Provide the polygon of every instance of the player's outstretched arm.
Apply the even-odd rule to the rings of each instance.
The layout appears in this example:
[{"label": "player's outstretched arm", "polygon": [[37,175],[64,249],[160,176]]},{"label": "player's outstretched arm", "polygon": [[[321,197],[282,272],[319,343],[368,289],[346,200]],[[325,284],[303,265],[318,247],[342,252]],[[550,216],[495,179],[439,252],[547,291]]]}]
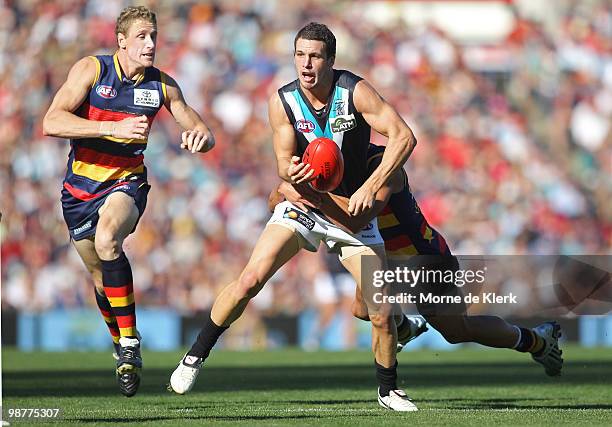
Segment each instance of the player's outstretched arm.
[{"label": "player's outstretched arm", "polygon": [[171,77],[166,74],[166,94],[165,105],[176,121],[184,130],[181,137],[181,148],[192,152],[193,153],[210,151],[215,145],[215,141],[214,136],[208,127],[197,112],[186,103],[181,90],[177,82]]},{"label": "player's outstretched arm", "polygon": [[145,116],[130,118],[118,122],[106,121],[94,121],[81,118],[74,113],[84,100],[95,83],[97,71],[96,59],[92,57],[85,57],[80,60],[71,68],[66,81],[57,92],[43,120],[43,133],[48,136],[67,138],[88,138],[104,136],[111,136],[119,138],[145,138],[148,131],[148,122]]},{"label": "player's outstretched arm", "polygon": [[370,176],[366,181],[350,198],[348,210],[351,215],[356,215],[373,206],[375,195],[390,178],[394,172],[400,169],[410,155],[416,144],[416,140],[411,130],[391,105],[385,101],[367,81],[362,80],[355,87],[353,100],[356,108],[375,131],[388,138],[387,146],[380,165]]}]

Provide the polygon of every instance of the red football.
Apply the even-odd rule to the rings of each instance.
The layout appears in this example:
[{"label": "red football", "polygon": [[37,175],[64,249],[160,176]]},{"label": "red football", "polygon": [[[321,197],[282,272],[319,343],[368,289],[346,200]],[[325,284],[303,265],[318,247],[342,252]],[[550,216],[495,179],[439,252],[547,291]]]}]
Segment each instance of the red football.
[{"label": "red football", "polygon": [[310,142],[306,149],[302,158],[302,162],[310,164],[311,168],[315,170],[314,175],[315,179],[310,182],[311,187],[320,192],[329,192],[335,190],[341,182],[344,171],[344,162],[341,150],[333,140],[324,137],[320,137]]}]

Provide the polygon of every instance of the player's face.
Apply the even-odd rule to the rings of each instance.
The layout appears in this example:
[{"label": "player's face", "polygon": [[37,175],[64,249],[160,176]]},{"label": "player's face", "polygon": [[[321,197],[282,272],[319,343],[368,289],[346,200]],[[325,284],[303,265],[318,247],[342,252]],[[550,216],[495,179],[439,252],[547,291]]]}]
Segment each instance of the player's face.
[{"label": "player's face", "polygon": [[334,57],[328,58],[325,49],[325,43],[318,40],[309,40],[301,38],[297,40],[294,56],[294,60],[296,69],[301,86],[306,89],[314,89],[325,77],[331,73],[334,61]]},{"label": "player's face", "polygon": [[127,55],[129,60],[144,67],[149,67],[153,65],[155,56],[157,31],[156,27],[153,23],[143,20],[137,20],[131,25],[125,40]]}]

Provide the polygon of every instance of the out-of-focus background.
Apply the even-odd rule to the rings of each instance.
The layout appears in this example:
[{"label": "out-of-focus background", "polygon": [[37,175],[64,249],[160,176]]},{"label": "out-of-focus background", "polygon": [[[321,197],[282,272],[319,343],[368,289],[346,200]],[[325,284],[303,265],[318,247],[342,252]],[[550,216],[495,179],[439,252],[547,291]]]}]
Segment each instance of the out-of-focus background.
[{"label": "out-of-focus background", "polygon": [[[156,65],[177,79],[189,104],[199,111],[216,135],[217,146],[210,154],[194,156],[179,150],[180,131],[167,111],[157,115],[145,156],[152,188],[146,212],[125,247],[133,268],[140,329],[152,348],[169,349],[190,341],[219,289],[238,275],[269,215],[266,197],[277,181],[267,114],[267,99],[278,87],[296,78],[292,63],[293,37],[301,25],[314,20],[327,24],[338,38],[337,68],[347,68],[369,80],[401,114],[414,131],[419,143],[406,167],[415,196],[429,221],[445,236],[453,252],[460,254],[610,254],[612,243],[612,54],[612,5],[606,0],[404,1],[314,1],[237,0],[212,2],[156,1],[145,3],[157,13],[159,34]],[[74,62],[83,56],[115,52],[114,21],[127,2],[114,0],[12,1],[0,1],[0,172],[3,342],[25,349],[111,346],[105,327],[95,308],[91,282],[68,238],[59,200],[69,142],[42,136],[41,121],[52,98]],[[354,287],[334,258],[323,253],[299,255],[271,280],[225,337],[223,346],[246,349],[298,344],[306,348],[343,348],[367,344],[368,325],[349,318]],[[570,337],[586,344],[601,344],[612,320],[602,317],[572,321]],[[434,334],[428,345],[446,347]],[[373,143],[384,144],[384,138],[373,134]]]}]

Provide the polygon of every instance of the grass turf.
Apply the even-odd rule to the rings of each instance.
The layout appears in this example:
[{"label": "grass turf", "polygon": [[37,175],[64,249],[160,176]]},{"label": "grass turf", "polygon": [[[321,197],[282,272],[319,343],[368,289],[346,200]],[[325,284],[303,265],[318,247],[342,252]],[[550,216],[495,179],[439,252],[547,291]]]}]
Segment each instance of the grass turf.
[{"label": "grass turf", "polygon": [[[185,397],[171,394],[164,389],[181,353],[144,353],[145,368],[139,393],[130,400],[119,395],[113,373],[114,362],[109,353],[22,353],[9,349],[3,351],[3,402],[5,414],[9,408],[62,408],[62,419],[54,422],[69,425],[147,424],[152,425],[199,425],[211,423],[257,425],[397,425],[405,423],[413,425],[612,425],[612,350],[564,346],[565,366],[561,378],[546,378],[542,368],[531,361],[529,356],[511,351],[472,347],[450,352],[418,351],[399,354],[399,385],[405,389],[419,407],[419,412],[402,414],[384,410],[377,405],[372,355],[368,352],[304,352],[297,350],[258,352],[214,352],[203,370],[193,391]],[[28,422],[11,420],[15,426]]]}]

